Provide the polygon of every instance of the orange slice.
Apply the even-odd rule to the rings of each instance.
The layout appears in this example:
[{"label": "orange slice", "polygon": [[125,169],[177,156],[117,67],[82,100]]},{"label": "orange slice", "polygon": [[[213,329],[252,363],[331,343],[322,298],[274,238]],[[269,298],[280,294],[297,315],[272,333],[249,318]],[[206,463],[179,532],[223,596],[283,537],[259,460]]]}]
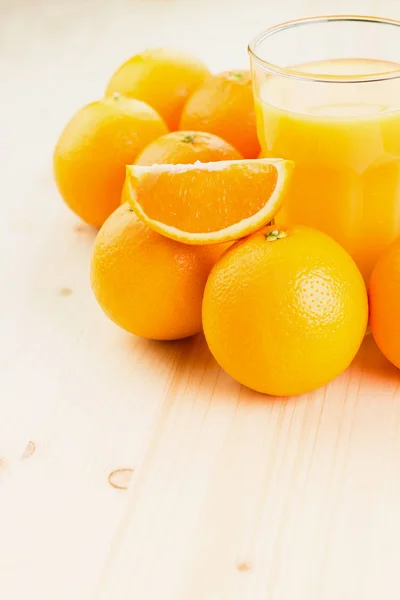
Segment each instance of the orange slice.
[{"label": "orange slice", "polygon": [[235,240],[248,235],[271,221],[283,204],[293,166],[292,162],[279,159],[256,159],[173,165],[127,166],[127,197],[135,213],[151,228],[169,238],[189,244],[208,244]]}]

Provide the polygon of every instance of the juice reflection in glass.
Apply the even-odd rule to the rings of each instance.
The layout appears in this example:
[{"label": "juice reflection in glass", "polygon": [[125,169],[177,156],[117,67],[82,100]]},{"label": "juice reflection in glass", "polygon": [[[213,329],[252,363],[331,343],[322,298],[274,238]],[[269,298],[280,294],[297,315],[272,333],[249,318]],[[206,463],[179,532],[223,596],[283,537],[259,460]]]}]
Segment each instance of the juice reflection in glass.
[{"label": "juice reflection in glass", "polygon": [[328,233],[344,246],[354,258],[366,280],[383,249],[400,234],[400,23],[379,19],[356,17],[328,17],[302,20],[276,27],[261,35],[250,47],[256,103],[258,130],[264,156],[288,158],[295,161],[296,168],[289,198],[275,222],[298,223],[310,225]]}]

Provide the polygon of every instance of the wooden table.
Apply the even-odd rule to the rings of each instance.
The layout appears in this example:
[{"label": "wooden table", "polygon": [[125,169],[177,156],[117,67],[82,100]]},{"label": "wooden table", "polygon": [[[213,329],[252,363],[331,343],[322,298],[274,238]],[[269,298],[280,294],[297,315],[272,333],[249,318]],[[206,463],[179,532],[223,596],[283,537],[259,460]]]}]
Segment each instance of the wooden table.
[{"label": "wooden table", "polygon": [[[123,59],[147,46],[174,46],[199,54],[216,70],[247,65],[246,42],[261,28],[283,19],[319,12],[349,12],[349,2],[302,1],[234,0],[52,0],[0,0],[1,146],[0,293],[0,599],[115,600],[135,598],[142,600],[393,600],[400,596],[400,410],[399,373],[382,358],[369,337],[352,367],[332,384],[312,395],[290,400],[269,399],[242,388],[217,368],[201,336],[177,343],[153,343],[129,336],[111,324],[97,306],[89,286],[88,265],[95,232],[70,213],[57,194],[51,172],[51,151],[64,122],[81,105],[102,95],[109,74]],[[376,3],[360,0],[350,10],[400,15],[397,0]]]}]

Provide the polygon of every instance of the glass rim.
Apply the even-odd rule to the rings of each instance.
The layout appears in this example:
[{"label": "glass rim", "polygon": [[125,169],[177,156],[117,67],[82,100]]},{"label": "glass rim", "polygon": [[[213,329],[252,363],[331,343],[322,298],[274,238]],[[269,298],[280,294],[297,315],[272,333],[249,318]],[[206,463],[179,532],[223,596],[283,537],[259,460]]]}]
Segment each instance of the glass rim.
[{"label": "glass rim", "polygon": [[392,19],[386,18],[347,14],[342,15],[331,15],[301,18],[281,23],[271,27],[265,30],[255,37],[248,45],[248,52],[252,60],[259,66],[269,73],[282,76],[287,78],[313,82],[328,83],[368,83],[380,81],[384,81],[400,78],[400,68],[391,71],[359,75],[345,75],[341,76],[326,74],[311,74],[303,72],[294,68],[286,68],[267,61],[257,55],[257,47],[265,40],[283,31],[302,26],[333,22],[357,22],[400,27],[400,21]]}]

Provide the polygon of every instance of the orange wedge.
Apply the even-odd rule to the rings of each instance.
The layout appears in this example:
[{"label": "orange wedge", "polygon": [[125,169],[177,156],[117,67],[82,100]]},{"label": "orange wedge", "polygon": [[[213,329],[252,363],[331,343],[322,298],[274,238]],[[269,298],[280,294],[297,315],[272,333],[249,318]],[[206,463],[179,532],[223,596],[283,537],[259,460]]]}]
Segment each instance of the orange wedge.
[{"label": "orange wedge", "polygon": [[137,216],[151,228],[169,238],[189,244],[210,244],[239,239],[257,230],[271,221],[283,204],[293,166],[292,162],[279,159],[256,159],[173,165],[127,166],[126,196]]}]

